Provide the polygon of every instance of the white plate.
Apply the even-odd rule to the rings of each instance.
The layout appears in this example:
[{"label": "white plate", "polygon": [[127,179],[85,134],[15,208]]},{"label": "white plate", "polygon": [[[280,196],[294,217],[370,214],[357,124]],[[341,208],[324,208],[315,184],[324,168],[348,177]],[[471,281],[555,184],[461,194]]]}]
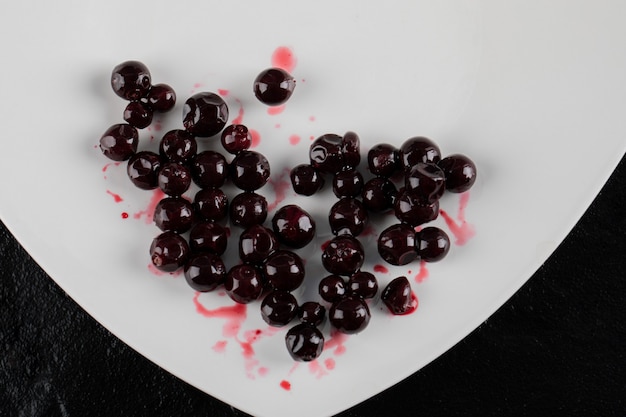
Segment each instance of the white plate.
[{"label": "white plate", "polygon": [[[0,153],[0,217],[40,265],[94,318],[147,358],[200,389],[256,416],[329,415],[362,401],[421,368],[463,338],[515,292],[558,245],[598,192],[626,149],[626,28],[623,24],[626,4],[618,1],[486,2],[462,1],[425,2],[321,1],[309,4],[270,0],[262,2],[156,1],[12,2],[1,7],[3,65],[1,72],[2,149]],[[428,278],[418,279],[420,264],[379,273],[381,287],[397,275],[408,273],[420,304],[414,315],[392,318],[374,301],[371,325],[359,335],[334,340],[314,365],[294,365],[283,346],[284,329],[268,331],[254,304],[227,318],[202,316],[202,310],[231,305],[222,294],[195,294],[180,276],[156,275],[148,270],[148,245],[157,228],[133,216],[148,206],[153,193],[136,190],[125,177],[124,166],[109,165],[95,146],[107,126],[120,121],[124,104],[108,87],[111,68],[126,59],[139,59],[150,67],[154,81],[172,84],[180,97],[174,112],[159,118],[161,129],[141,132],[142,148],[155,148],[148,138],[181,126],[181,105],[192,91],[224,89],[234,118],[243,107],[243,122],[261,133],[258,150],[268,155],[273,168],[272,184],[284,184],[285,169],[307,160],[309,137],[352,130],[360,134],[364,149],[380,141],[396,144],[413,135],[427,135],[437,141],[444,153],[465,153],[475,160],[480,174],[467,202],[464,225],[457,216],[462,199],[457,194],[444,197],[442,206],[457,224],[476,232],[464,245],[455,244],[446,260],[428,266]],[[297,60],[292,72],[299,84],[283,111],[272,116],[251,94],[251,82],[258,72],[272,64],[272,53],[281,46],[289,47]],[[319,264],[319,245],[329,237],[325,217],[332,196],[296,199],[287,188],[285,202],[296,201],[318,218],[320,235],[315,244],[301,251],[308,261],[307,297],[323,272]],[[366,270],[381,262],[372,251],[375,235],[364,236],[369,253]],[[272,185],[261,190],[273,202]],[[434,223],[451,230],[440,218]]]}]

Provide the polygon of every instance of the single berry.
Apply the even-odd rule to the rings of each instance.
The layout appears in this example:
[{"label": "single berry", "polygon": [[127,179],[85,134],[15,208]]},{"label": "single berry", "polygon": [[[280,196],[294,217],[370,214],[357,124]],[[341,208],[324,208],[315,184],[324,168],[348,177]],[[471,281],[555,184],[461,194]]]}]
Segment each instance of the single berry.
[{"label": "single berry", "polygon": [[291,328],[286,334],[285,341],[287,349],[293,359],[297,361],[309,362],[314,360],[320,356],[323,350],[324,344],[324,337],[320,330],[307,324],[301,323]]},{"label": "single berry", "polygon": [[341,150],[346,168],[357,168],[360,163],[361,158],[360,151],[360,140],[357,134],[349,131],[345,133],[342,139],[341,146]]},{"label": "single berry", "polygon": [[170,196],[180,196],[188,190],[191,184],[192,179],[188,168],[178,163],[167,163],[162,166],[158,173],[158,180],[159,188],[166,194]]},{"label": "single berry", "polygon": [[263,103],[267,105],[274,106],[280,105],[284,103],[291,97],[296,85],[296,81],[289,73],[282,69],[278,68],[270,68],[261,72],[256,78],[254,82],[253,88],[255,96]]},{"label": "single berry", "polygon": [[201,188],[220,188],[225,182],[228,175],[228,163],[225,157],[220,153],[211,150],[207,150],[199,153],[193,158],[190,164],[190,171],[194,182]]},{"label": "single berry", "polygon": [[364,250],[362,244],[355,237],[347,235],[341,235],[332,239],[326,247],[322,255],[322,263],[325,269],[332,274],[350,276],[360,269],[364,261]]},{"label": "single berry", "polygon": [[362,233],[368,222],[369,217],[366,209],[360,200],[352,198],[342,198],[331,207],[328,218],[330,227],[333,234],[338,235],[348,234],[356,237]]},{"label": "single berry", "polygon": [[105,156],[114,161],[124,161],[129,159],[136,153],[138,144],[138,132],[133,126],[123,123],[125,124],[116,124],[109,127],[101,137],[99,142],[101,150]]},{"label": "single berry", "polygon": [[207,137],[215,135],[221,131],[227,123],[229,115],[228,107],[224,101],[219,95],[209,92],[202,92],[194,95],[187,100],[183,108],[183,124],[185,129],[196,136],[203,137]]},{"label": "single berry", "polygon": [[276,236],[281,243],[292,248],[302,248],[312,241],[315,235],[316,224],[311,215],[297,205],[287,205],[278,209],[275,213],[272,219],[272,227]]},{"label": "single berry", "polygon": [[405,169],[409,169],[419,162],[426,163],[437,163],[441,158],[441,153],[439,147],[430,139],[423,137],[413,137],[406,140],[401,146],[399,150],[402,163]]},{"label": "single berry", "polygon": [[276,327],[281,327],[288,324],[297,316],[298,310],[298,304],[296,298],[290,293],[286,291],[281,291],[275,290],[266,295],[261,304],[261,315],[264,321],[270,325]]},{"label": "single berry", "polygon": [[241,233],[239,240],[239,257],[243,262],[255,264],[260,264],[277,250],[278,250],[279,245],[275,235],[271,230],[259,224],[256,224],[249,227]]},{"label": "single berry", "polygon": [[193,135],[184,130],[178,129],[167,132],[161,139],[159,146],[159,152],[161,156],[171,162],[183,163],[184,164],[190,161],[196,155],[197,149],[197,142]]},{"label": "single berry", "polygon": [[362,174],[357,170],[353,168],[349,168],[335,173],[333,180],[333,192],[338,198],[349,197],[355,197],[361,194],[364,182]]},{"label": "single berry", "polygon": [[437,163],[445,174],[446,190],[455,193],[461,193],[470,189],[475,182],[477,173],[475,164],[471,159],[464,155],[460,154],[455,154],[446,157]]},{"label": "single berry", "polygon": [[294,192],[301,195],[310,196],[314,194],[322,188],[325,182],[323,177],[317,169],[308,164],[302,164],[293,168],[290,173],[291,182]]},{"label": "single berry", "polygon": [[181,236],[174,232],[164,232],[153,239],[149,251],[152,264],[158,269],[165,272],[174,272],[183,266],[187,261],[190,254],[189,246],[186,240]]},{"label": "single berry", "polygon": [[199,215],[206,220],[217,221],[226,218],[228,211],[228,199],[225,193],[220,188],[210,188],[208,189],[201,189],[195,194],[194,201],[194,207]]},{"label": "single berry", "polygon": [[366,328],[370,320],[371,314],[369,308],[364,300],[359,297],[348,296],[341,299],[332,304],[329,311],[329,322],[339,331],[346,334],[354,334],[359,332]]},{"label": "single berry", "polygon": [[172,87],[166,84],[155,84],[150,89],[147,95],[147,104],[153,111],[162,113],[170,111],[175,106],[176,100],[176,94]]},{"label": "single berry", "polygon": [[245,304],[252,302],[259,298],[262,293],[264,285],[261,272],[253,266],[248,264],[240,264],[232,267],[227,274],[224,283],[224,288],[231,299],[238,303]]},{"label": "single berry", "polygon": [[136,152],[128,161],[127,168],[127,174],[132,183],[138,188],[146,190],[151,190],[158,187],[158,172],[161,167],[161,157],[155,153],[148,151]]},{"label": "single berry", "polygon": [[372,273],[364,271],[358,271],[349,278],[347,285],[347,290],[349,294],[366,299],[373,298],[376,294],[378,290],[378,285],[376,277]]},{"label": "single berry", "polygon": [[418,195],[414,192],[406,189],[401,189],[397,196],[394,206],[394,213],[397,219],[404,223],[414,227],[418,226],[436,219],[439,213],[439,201],[437,200],[431,203],[425,201]]},{"label": "single berry", "polygon": [[254,191],[266,184],[270,176],[270,165],[266,157],[258,152],[247,150],[237,154],[230,164],[230,178],[234,185],[240,189],[246,191]]},{"label": "single berry", "polygon": [[224,282],[227,272],[226,268],[223,261],[218,255],[206,252],[193,255],[185,265],[184,270],[184,274],[186,281],[194,290],[202,292],[212,291]]},{"label": "single berry", "polygon": [[405,265],[419,259],[419,257],[416,246],[415,230],[410,225],[402,223],[393,225],[387,228],[379,235],[378,242],[378,252],[385,261],[393,265]]},{"label": "single berry", "polygon": [[339,171],[344,167],[344,162],[342,148],[342,137],[335,134],[325,134],[314,140],[310,147],[309,152],[310,164],[322,173],[330,174],[334,174]]},{"label": "single berry", "polygon": [[365,183],[361,194],[363,204],[366,208],[368,210],[375,213],[381,213],[389,210],[393,208],[397,193],[397,190],[395,186],[389,179],[382,177],[375,177]]},{"label": "single berry", "polygon": [[119,96],[127,100],[139,100],[147,94],[151,86],[151,76],[147,66],[138,61],[126,61],[114,67],[111,76],[111,85],[114,92]]},{"label": "single berry", "polygon": [[411,289],[410,284],[407,278],[403,276],[394,279],[385,287],[381,295],[382,300],[392,314],[397,315],[403,315],[411,313],[417,308],[417,299]]},{"label": "single berry", "polygon": [[345,296],[347,292],[346,288],[346,284],[343,278],[339,275],[331,274],[321,279],[318,286],[318,292],[321,298],[325,301],[332,303],[339,300]]},{"label": "single berry", "polygon": [[300,305],[298,312],[298,317],[301,322],[313,326],[318,326],[322,325],[325,319],[326,313],[326,308],[318,302],[309,301]]},{"label": "single berry", "polygon": [[140,101],[131,101],[126,107],[123,113],[123,119],[129,124],[134,127],[138,129],[143,129],[147,127],[151,124],[153,117],[153,111]]},{"label": "single berry", "polygon": [[417,248],[418,252],[422,260],[426,262],[436,262],[444,258],[450,250],[450,240],[448,235],[442,229],[435,227],[426,227],[416,234]]},{"label": "single berry", "polygon": [[262,269],[267,283],[273,288],[277,290],[292,291],[298,288],[304,280],[305,274],[304,264],[300,256],[293,252],[285,250],[279,250],[270,255],[263,263]]},{"label": "single berry", "polygon": [[432,203],[440,199],[445,190],[446,184],[444,172],[437,164],[417,162],[405,175],[405,188],[413,194],[417,196],[423,201]]},{"label": "single berry", "polygon": [[400,167],[400,158],[398,149],[389,144],[377,144],[369,150],[367,156],[368,166],[371,173],[377,176],[380,176],[388,178],[392,177]]},{"label": "single berry", "polygon": [[249,149],[252,143],[252,137],[247,127],[241,124],[234,124],[226,127],[221,134],[221,141],[222,145],[227,152],[231,154],[236,154],[242,151]]},{"label": "single berry", "polygon": [[153,219],[157,227],[163,231],[172,231],[178,233],[183,233],[190,230],[195,219],[195,215],[193,206],[190,202],[183,198],[177,197],[171,197],[160,200],[155,207]]},{"label": "single berry", "polygon": [[232,224],[245,228],[249,227],[255,224],[263,224],[267,218],[268,212],[268,206],[266,198],[259,194],[251,192],[242,192],[234,197],[229,206],[229,217]]},{"label": "single berry", "polygon": [[200,221],[191,228],[189,236],[189,244],[192,251],[196,253],[201,252],[209,252],[217,255],[221,255],[226,251],[229,233],[225,227],[220,225],[220,224],[208,221]]}]

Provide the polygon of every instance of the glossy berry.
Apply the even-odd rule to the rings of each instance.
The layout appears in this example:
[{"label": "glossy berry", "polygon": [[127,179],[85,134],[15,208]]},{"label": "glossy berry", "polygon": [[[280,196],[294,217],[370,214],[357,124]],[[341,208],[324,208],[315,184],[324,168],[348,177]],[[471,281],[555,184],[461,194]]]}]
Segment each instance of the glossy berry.
[{"label": "glossy berry", "polygon": [[153,152],[147,151],[136,152],[128,161],[127,168],[127,174],[132,183],[137,187],[144,190],[151,190],[158,187],[158,172],[161,166],[161,157]]},{"label": "glossy berry", "polygon": [[270,255],[263,263],[262,270],[267,283],[273,288],[277,290],[292,291],[298,288],[303,283],[305,276],[305,271],[304,264],[300,256],[293,252],[285,250],[279,250]]},{"label": "glossy berry", "polygon": [[223,129],[228,121],[229,113],[228,107],[222,98],[217,94],[210,92],[202,92],[194,95],[187,100],[183,108],[183,125],[186,130],[196,136],[203,137],[207,137],[215,135]]},{"label": "glossy berry", "polygon": [[266,157],[258,152],[247,150],[237,154],[230,164],[230,178],[234,185],[240,189],[246,191],[254,191],[265,185],[269,179],[270,175],[270,164]]},{"label": "glossy berry", "polygon": [[381,297],[382,300],[392,314],[397,315],[403,315],[411,313],[417,308],[417,299],[411,289],[410,284],[407,278],[403,276],[394,279],[386,286],[382,292]]},{"label": "glossy berry", "polygon": [[413,195],[417,196],[423,201],[432,203],[440,199],[444,193],[446,185],[445,176],[443,170],[435,164],[429,163],[423,163],[419,162],[412,167],[405,175],[405,186],[406,190],[411,191]]},{"label": "glossy berry", "polygon": [[123,122],[123,124],[116,124],[109,127],[101,137],[99,142],[101,150],[105,156],[114,161],[124,161],[129,159],[136,153],[138,144],[138,131],[132,126]]},{"label": "glossy berry", "polygon": [[174,272],[185,265],[188,259],[190,254],[189,246],[186,240],[181,236],[174,232],[164,232],[153,239],[149,251],[152,264],[158,269],[165,272]]},{"label": "glossy berry", "polygon": [[367,299],[373,298],[376,294],[378,290],[378,283],[376,277],[372,273],[364,271],[358,271],[349,278],[347,285],[347,292],[352,295]]},{"label": "glossy berry", "polygon": [[348,197],[356,197],[360,195],[363,187],[364,181],[362,174],[357,170],[353,168],[349,168],[335,173],[332,186],[334,194],[339,198]]},{"label": "glossy berry", "polygon": [[359,332],[366,328],[370,320],[371,315],[369,308],[366,303],[362,298],[358,297],[347,296],[337,301],[331,305],[329,312],[329,322],[339,331],[348,334],[354,334]]},{"label": "glossy berry", "polygon": [[356,168],[359,166],[361,158],[360,151],[360,140],[357,134],[350,131],[345,133],[342,139],[341,144],[341,150],[343,157],[344,163],[346,168]]},{"label": "glossy berry", "polygon": [[240,264],[232,267],[227,274],[224,284],[224,288],[231,299],[238,303],[245,304],[252,302],[259,298],[262,293],[264,284],[261,272],[253,266],[248,264]]},{"label": "glossy berry", "polygon": [[199,153],[193,158],[190,164],[190,171],[194,182],[201,188],[220,188],[225,182],[228,175],[228,163],[226,159],[221,153],[212,150],[208,150]]},{"label": "glossy berry", "polygon": [[204,219],[214,221],[218,221],[226,218],[228,211],[228,199],[225,193],[220,188],[211,188],[207,189],[202,189],[197,192],[194,197],[194,207],[198,215]]},{"label": "glossy berry", "polygon": [[129,124],[134,127],[138,129],[142,129],[147,127],[151,124],[153,117],[153,111],[140,101],[131,101],[126,107],[123,113],[123,119]]},{"label": "glossy berry", "polygon": [[404,223],[414,227],[418,226],[436,219],[439,213],[439,204],[438,199],[431,203],[425,201],[418,195],[414,192],[406,189],[401,189],[397,196],[394,206],[394,213],[397,219]]},{"label": "glossy berry", "polygon": [[189,169],[182,165],[177,163],[166,163],[160,169],[157,176],[159,187],[164,193],[170,196],[180,196],[188,190],[191,184],[192,178]]},{"label": "glossy berry", "polygon": [[255,264],[260,264],[271,255],[278,250],[279,246],[278,241],[272,231],[259,224],[256,224],[249,227],[241,233],[239,240],[239,257],[243,262]]},{"label": "glossy berry", "polygon": [[147,94],[151,86],[151,76],[147,66],[138,61],[131,61],[122,62],[114,68],[111,75],[111,85],[114,92],[119,96],[127,100],[139,100]]},{"label": "glossy berry", "polygon": [[235,196],[229,204],[229,217],[232,224],[245,228],[249,227],[256,224],[261,224],[265,222],[268,214],[268,206],[266,198],[259,194],[251,192],[244,192]]},{"label": "glossy berry", "polygon": [[227,152],[231,154],[236,154],[242,151],[249,149],[252,143],[252,137],[247,127],[241,124],[234,124],[226,127],[221,134],[221,141],[222,145]]},{"label": "glossy berry", "polygon": [[290,173],[291,182],[294,192],[301,195],[310,196],[314,194],[322,188],[325,182],[323,177],[319,171],[309,164],[301,164],[293,168]]},{"label": "glossy berry", "polygon": [[287,205],[278,209],[275,213],[272,219],[272,227],[276,236],[281,243],[292,248],[302,248],[312,241],[315,236],[316,224],[310,214],[297,205]]},{"label": "glossy berry", "polygon": [[313,361],[321,355],[324,345],[324,337],[321,331],[315,327],[302,323],[291,328],[285,335],[285,341],[287,349],[293,359],[297,361],[308,362]]},{"label": "glossy berry", "polygon": [[290,293],[286,291],[281,291],[275,290],[265,296],[261,304],[261,316],[265,322],[274,327],[281,327],[288,324],[297,316],[298,310],[298,304],[296,298]]},{"label": "glossy berry", "polygon": [[446,232],[436,227],[426,227],[416,234],[418,252],[422,260],[426,262],[436,262],[444,258],[450,250],[450,239]]},{"label": "glossy berry", "polygon": [[371,173],[377,176],[382,176],[388,178],[392,177],[401,166],[399,152],[397,148],[389,144],[377,144],[368,151],[367,158],[368,166]]},{"label": "glossy berry", "polygon": [[363,204],[360,200],[351,198],[343,198],[336,202],[330,209],[328,218],[330,227],[333,234],[337,235],[348,234],[356,237],[362,233],[368,222],[368,213]]},{"label": "glossy berry", "polygon": [[321,279],[318,286],[318,292],[321,298],[325,301],[332,303],[339,300],[345,296],[347,292],[346,288],[346,284],[343,278],[339,275],[331,274]]},{"label": "glossy berry", "polygon": [[341,170],[344,166],[344,162],[342,148],[342,137],[335,134],[325,134],[314,140],[310,147],[309,152],[310,164],[320,172],[328,174],[333,174]]},{"label": "glossy berry", "polygon": [[405,169],[409,169],[419,162],[426,163],[437,163],[441,158],[441,153],[439,147],[430,139],[423,137],[413,137],[406,140],[399,149],[401,161]]},{"label": "glossy berry", "polygon": [[414,228],[407,224],[397,224],[389,227],[380,233],[377,246],[379,255],[387,262],[393,265],[405,265],[411,263],[419,258],[416,246],[416,240]]},{"label": "glossy berry", "polygon": [[218,255],[206,252],[193,255],[185,265],[184,270],[185,281],[196,291],[205,292],[212,291],[224,282],[227,272],[224,262]]},{"label": "glossy berry", "polygon": [[155,207],[153,219],[157,227],[163,231],[172,231],[178,233],[183,233],[190,230],[195,219],[195,215],[193,206],[190,202],[183,198],[177,197],[171,197],[160,200]]},{"label": "glossy berry", "polygon": [[208,221],[200,221],[191,228],[189,236],[189,244],[191,249],[194,253],[203,252],[209,252],[217,255],[221,255],[227,250],[228,236],[229,234],[227,229],[220,224]]},{"label": "glossy berry", "polygon": [[471,159],[464,155],[460,154],[454,154],[442,159],[438,164],[445,174],[446,184],[446,190],[455,193],[461,193],[470,189],[475,182],[477,173],[475,164]]},{"label": "glossy berry", "polygon": [[298,317],[301,322],[308,325],[313,326],[321,326],[325,320],[326,312],[326,308],[317,302],[309,301],[301,304],[298,310]]},{"label": "glossy berry", "polygon": [[289,73],[282,69],[278,68],[270,68],[261,72],[254,81],[253,89],[256,97],[263,103],[271,106],[275,106],[283,104],[291,97],[296,85],[296,81]]},{"label": "glossy berry", "polygon": [[365,256],[363,247],[359,240],[352,236],[346,235],[341,235],[332,239],[326,247],[322,255],[322,263],[325,269],[332,274],[343,275],[350,276],[360,269],[364,261]]},{"label": "glossy berry", "polygon": [[147,95],[147,104],[153,111],[162,113],[170,111],[175,106],[176,100],[176,94],[172,87],[166,84],[155,84],[150,89]]},{"label": "glossy berry", "polygon": [[382,177],[375,177],[365,183],[361,194],[363,204],[366,208],[368,210],[375,213],[381,213],[389,210],[393,208],[397,193],[397,190],[394,184],[386,178]]},{"label": "glossy berry", "polygon": [[184,130],[176,129],[168,132],[163,136],[159,144],[159,154],[165,159],[171,162],[183,163],[184,164],[190,161],[196,155],[197,149],[197,142],[193,135]]}]

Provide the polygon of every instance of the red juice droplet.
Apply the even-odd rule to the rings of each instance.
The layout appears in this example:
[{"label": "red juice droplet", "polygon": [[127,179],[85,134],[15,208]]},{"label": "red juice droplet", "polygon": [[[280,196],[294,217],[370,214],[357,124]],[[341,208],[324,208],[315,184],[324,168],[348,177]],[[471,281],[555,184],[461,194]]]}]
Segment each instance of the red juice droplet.
[{"label": "red juice droplet", "polygon": [[324,361],[324,363],[325,365],[328,370],[332,370],[334,369],[336,364],[335,365],[335,361],[333,358],[329,358]]},{"label": "red juice droplet", "polygon": [[261,138],[259,132],[253,129],[250,129],[249,132],[252,138],[251,147],[251,148],[255,148],[256,147],[260,144]]},{"label": "red juice droplet", "polygon": [[300,141],[300,136],[294,134],[289,137],[289,141],[291,145],[297,145]]},{"label": "red juice droplet", "polygon": [[325,343],[324,346],[325,349],[334,349],[334,355],[340,355],[345,353],[346,349],[344,344],[347,339],[347,335],[341,332],[332,329],[330,337]]},{"label": "red juice droplet", "polygon": [[218,89],[218,94],[224,97],[228,96],[229,92],[229,90],[225,89]]},{"label": "red juice droplet", "polygon": [[275,181],[270,179],[268,182],[273,188],[276,196],[274,202],[268,204],[268,212],[270,212],[277,208],[279,204],[285,200],[287,191],[290,189],[291,185],[290,181],[286,181],[285,177],[288,177],[290,172],[289,169],[285,168],[279,178]]},{"label": "red juice droplet", "polygon": [[327,372],[319,363],[317,359],[312,361],[308,363],[309,371],[309,372],[317,377],[318,379],[322,377],[327,374]]},{"label": "red juice droplet", "polygon": [[216,352],[221,353],[223,353],[224,352],[228,342],[225,340],[221,340],[217,342],[216,342],[212,349]]},{"label": "red juice droplet", "polygon": [[226,322],[223,327],[222,332],[225,337],[235,337],[238,333],[241,326],[247,315],[247,306],[244,304],[235,303],[235,305],[219,307],[215,309],[208,309],[201,304],[199,300],[200,292],[196,292],[193,298],[193,301],[197,312],[207,318],[219,318],[226,319]]},{"label": "red juice droplet", "polygon": [[129,216],[130,215],[126,212],[122,212],[121,215],[121,216],[123,219],[127,219]]},{"label": "red juice droplet", "polygon": [[415,282],[420,283],[424,281],[429,276],[429,272],[427,268],[426,263],[425,261],[420,261],[420,268],[416,276],[415,277]]},{"label": "red juice droplet", "polygon": [[326,240],[328,241],[323,242],[320,247],[322,251],[325,251],[329,244],[330,244],[330,240]]},{"label": "red juice droplet", "polygon": [[159,188],[155,189],[146,209],[137,212],[133,214],[134,219],[139,219],[143,216],[145,216],[145,223],[150,225],[153,221],[153,216],[155,208],[159,201],[165,197],[165,194]]},{"label": "red juice droplet", "polygon": [[313,122],[316,120],[315,116],[311,115],[310,117],[309,115],[309,119],[312,123]]},{"label": "red juice droplet", "polygon": [[287,391],[289,391],[291,388],[291,383],[286,380],[282,380],[279,385],[280,385],[281,388]]},{"label": "red juice droplet", "polygon": [[272,106],[267,108],[267,113],[270,115],[277,115],[283,112],[285,108],[285,105],[280,105],[278,106]]},{"label": "red juice droplet", "polygon": [[375,264],[373,268],[375,272],[382,273],[389,273],[388,268],[383,265],[379,264]]},{"label": "red juice droplet", "polygon": [[296,59],[291,49],[285,46],[281,46],[276,49],[273,53],[271,58],[272,66],[283,69],[288,72],[290,72],[295,68],[296,64]]},{"label": "red juice droplet", "polygon": [[122,197],[119,195],[109,190],[106,190],[107,193],[112,196],[115,202],[118,203],[123,201]]}]

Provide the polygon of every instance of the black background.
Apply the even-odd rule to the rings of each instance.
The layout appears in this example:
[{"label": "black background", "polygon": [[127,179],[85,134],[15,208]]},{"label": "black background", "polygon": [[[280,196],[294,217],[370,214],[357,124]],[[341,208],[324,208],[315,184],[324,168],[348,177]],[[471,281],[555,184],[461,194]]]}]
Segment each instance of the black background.
[{"label": "black background", "polygon": [[[406,380],[371,399],[343,413],[342,417],[371,416],[410,416],[507,415],[626,416],[626,162],[624,158],[591,207],[555,253],[513,297],[490,318],[455,347]],[[30,258],[0,222],[0,416],[197,416],[228,417],[246,415],[199,391],[167,373],[133,351],[98,324],[72,301]]]}]

